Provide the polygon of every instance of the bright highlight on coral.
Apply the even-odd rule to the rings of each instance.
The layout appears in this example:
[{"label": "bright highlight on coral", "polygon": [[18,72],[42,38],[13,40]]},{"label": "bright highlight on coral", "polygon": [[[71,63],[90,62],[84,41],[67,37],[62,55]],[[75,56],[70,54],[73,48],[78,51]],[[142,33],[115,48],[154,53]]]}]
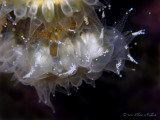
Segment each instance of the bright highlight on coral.
[{"label": "bright highlight on coral", "polygon": [[[83,81],[94,86],[95,84],[95,80],[101,76],[103,71],[111,71],[121,76],[120,72],[123,68],[126,60],[129,60],[137,64],[137,63],[129,53],[128,44],[137,36],[145,33],[145,31],[141,30],[137,32],[129,32],[131,31],[124,32],[122,31],[126,20],[129,14],[134,9],[132,8],[127,12],[119,23],[113,26],[109,26],[103,25],[101,21],[105,21],[105,10],[106,8],[110,9],[111,6],[107,0],[106,5],[102,4],[99,0],[0,0],[1,7],[0,10],[0,72],[14,73],[13,78],[25,85],[30,85],[35,87],[39,96],[40,100],[50,107],[53,107],[50,101],[50,94],[55,95],[55,91],[63,91],[70,96],[70,88],[73,87],[77,88],[81,85]],[[96,8],[100,11],[102,15],[100,19],[97,15]]]}]

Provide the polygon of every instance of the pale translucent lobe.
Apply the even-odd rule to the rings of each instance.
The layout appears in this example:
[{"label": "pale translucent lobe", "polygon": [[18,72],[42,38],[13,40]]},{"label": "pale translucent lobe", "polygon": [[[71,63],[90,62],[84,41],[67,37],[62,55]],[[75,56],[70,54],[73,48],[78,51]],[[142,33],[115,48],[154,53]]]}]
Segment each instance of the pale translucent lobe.
[{"label": "pale translucent lobe", "polygon": [[43,4],[42,3],[42,7],[41,10],[42,8],[42,13],[44,17],[47,22],[51,22],[54,18],[55,14],[55,10],[53,1],[51,2],[47,0],[45,0]]},{"label": "pale translucent lobe", "polygon": [[86,3],[89,4],[94,5],[98,3],[98,0],[82,0]]}]

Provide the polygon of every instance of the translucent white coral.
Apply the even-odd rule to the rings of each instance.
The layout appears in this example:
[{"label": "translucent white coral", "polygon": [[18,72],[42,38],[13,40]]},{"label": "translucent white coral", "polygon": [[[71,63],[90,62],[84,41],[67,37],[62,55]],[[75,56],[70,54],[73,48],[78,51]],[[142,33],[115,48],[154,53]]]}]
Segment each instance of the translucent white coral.
[{"label": "translucent white coral", "polygon": [[[57,85],[59,85],[65,88],[69,94],[70,85],[77,87],[81,86],[82,80],[86,80],[90,79],[91,83],[100,77],[102,71],[106,70],[107,71],[112,71],[119,74],[124,65],[126,59],[133,61],[130,57],[129,51],[126,47],[130,41],[127,36],[125,36],[116,29],[111,27],[103,29],[104,31],[100,27],[98,30],[93,31],[94,27],[89,28],[91,29],[83,29],[77,33],[74,38],[69,38],[65,36],[63,42],[59,44],[58,48],[58,52],[57,56],[51,56],[49,46],[45,47],[41,44],[37,45],[34,45],[30,48],[26,49],[24,45],[13,46],[14,38],[10,36],[7,41],[4,36],[5,41],[0,48],[2,49],[7,48],[7,50],[2,52],[1,57],[2,66],[0,67],[1,71],[5,71],[14,72],[14,76],[19,79],[19,81],[25,84],[31,85],[36,87],[39,94],[40,99],[47,104],[50,105],[49,97],[50,99],[50,93],[54,93]],[[131,34],[130,38],[135,36],[141,34],[140,32],[136,33],[136,32]],[[102,39],[101,36],[102,30],[104,32],[104,36]],[[9,50],[12,52],[8,55]],[[8,45],[8,47],[5,46]]]},{"label": "translucent white coral", "polygon": [[32,29],[34,29],[38,27],[43,23],[44,23],[47,25],[49,24],[47,23],[52,23],[53,26],[57,26],[58,23],[64,27],[70,28],[71,24],[74,22],[76,23],[76,27],[78,27],[83,23],[84,19],[92,19],[97,22],[99,21],[99,20],[95,12],[95,6],[104,8],[107,7],[98,1],[100,0],[1,0],[2,5],[1,8],[0,15],[1,17],[7,14],[13,10],[16,17],[14,21],[13,19],[15,25],[19,20],[29,17],[31,18],[31,23]]},{"label": "translucent white coral", "polygon": [[[76,23],[67,29],[68,28],[63,26],[49,27],[39,26],[35,32],[33,36],[25,37],[25,34],[29,31],[27,27],[27,20],[21,20],[15,25],[11,24],[15,21],[11,21],[8,16],[14,14],[6,12],[7,15],[4,17],[10,20],[3,19],[1,24],[4,26],[1,30],[0,51],[0,71],[5,72],[14,73],[13,77],[19,80],[22,84],[34,86],[38,93],[40,100],[46,104],[52,106],[50,99],[50,92],[54,95],[56,90],[59,90],[65,92],[69,95],[71,86],[78,88],[82,83],[83,79],[87,83],[94,85],[95,80],[99,78],[103,71],[112,71],[120,75],[120,71],[124,68],[125,60],[135,61],[129,53],[128,45],[137,35],[144,34],[144,31],[142,30],[133,33],[129,32],[122,32],[123,27],[128,14],[132,9],[130,9],[123,18],[120,23],[113,27],[103,26],[96,21],[91,20],[85,21],[79,26],[79,29],[75,29]],[[99,2],[95,0],[89,2],[88,0],[83,0],[84,4],[91,5]],[[69,22],[62,20],[66,25]],[[61,4],[57,0],[55,4]],[[101,17],[104,18],[104,12]],[[71,3],[76,1],[70,0]],[[41,0],[42,4],[45,0]],[[1,13],[5,11],[3,8]],[[47,5],[48,8],[52,7]],[[21,1],[25,3],[27,1]],[[87,24],[84,22],[90,22]],[[65,90],[61,88],[62,86]],[[64,0],[67,2],[68,0]]]}]

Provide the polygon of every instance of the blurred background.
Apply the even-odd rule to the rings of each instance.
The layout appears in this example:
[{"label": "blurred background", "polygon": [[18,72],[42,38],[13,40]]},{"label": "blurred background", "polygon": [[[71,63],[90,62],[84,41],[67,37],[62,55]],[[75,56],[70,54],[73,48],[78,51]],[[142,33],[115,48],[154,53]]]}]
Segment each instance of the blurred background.
[{"label": "blurred background", "polygon": [[116,21],[120,20],[126,11],[133,7],[134,10],[129,17],[125,26],[125,30],[131,30],[136,31],[140,29],[146,29],[146,34],[138,37],[130,44],[130,52],[134,59],[140,63],[137,65],[126,61],[126,66],[133,68],[137,68],[135,72],[131,71],[126,71],[122,72],[123,77],[121,78],[113,73],[104,72],[102,77],[96,81],[96,88],[93,87],[84,83],[77,92],[73,91],[71,97],[61,93],[56,92],[56,97],[51,98],[56,109],[56,113],[52,115],[52,110],[43,104],[38,102],[38,97],[36,92],[34,88],[26,86],[19,84],[14,85],[14,82],[10,81],[11,75],[5,74],[0,74],[0,120],[111,120],[115,119],[120,120],[160,120],[160,0],[110,0],[113,9],[106,11],[107,25],[112,25]]}]

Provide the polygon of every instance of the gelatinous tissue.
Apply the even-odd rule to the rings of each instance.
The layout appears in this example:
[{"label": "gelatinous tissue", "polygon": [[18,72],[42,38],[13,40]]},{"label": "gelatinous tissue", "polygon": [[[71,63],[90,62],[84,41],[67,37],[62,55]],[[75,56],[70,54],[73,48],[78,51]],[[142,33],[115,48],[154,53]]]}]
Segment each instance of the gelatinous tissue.
[{"label": "gelatinous tissue", "polygon": [[[128,46],[131,41],[137,36],[146,32],[143,30],[136,32],[130,32],[132,31],[123,32],[124,24],[129,14],[133,9],[128,10],[119,23],[112,26],[105,25],[102,21],[105,21],[105,12],[106,8],[110,9],[109,1],[105,1],[102,3],[98,0],[1,0],[0,3],[1,7],[0,8],[0,72],[13,73],[13,79],[17,80],[25,85],[30,85],[35,87],[39,96],[40,101],[53,108],[52,104],[50,101],[50,95],[55,95],[55,91],[62,89],[70,96],[70,88],[73,87],[77,88],[81,85],[83,81],[94,86],[96,80],[101,76],[103,71],[111,71],[119,75],[125,64],[125,61],[128,60],[137,63],[130,55]],[[97,17],[100,13],[102,17]]]}]

